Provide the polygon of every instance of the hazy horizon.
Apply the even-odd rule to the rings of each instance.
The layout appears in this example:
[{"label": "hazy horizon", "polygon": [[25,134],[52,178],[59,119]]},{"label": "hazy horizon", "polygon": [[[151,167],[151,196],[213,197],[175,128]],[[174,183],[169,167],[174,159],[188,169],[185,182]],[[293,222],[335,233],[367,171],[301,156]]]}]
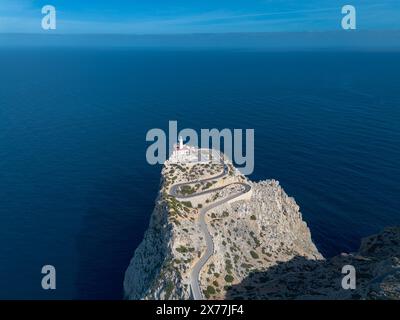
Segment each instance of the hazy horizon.
[{"label": "hazy horizon", "polygon": [[334,31],[314,32],[253,32],[231,33],[203,33],[181,34],[149,34],[145,35],[131,34],[63,34],[0,34],[0,47],[39,46],[69,46],[88,47],[95,46],[118,47],[168,47],[191,48],[238,48],[261,49],[355,49],[390,50],[400,50],[400,31],[356,31],[349,32]]}]

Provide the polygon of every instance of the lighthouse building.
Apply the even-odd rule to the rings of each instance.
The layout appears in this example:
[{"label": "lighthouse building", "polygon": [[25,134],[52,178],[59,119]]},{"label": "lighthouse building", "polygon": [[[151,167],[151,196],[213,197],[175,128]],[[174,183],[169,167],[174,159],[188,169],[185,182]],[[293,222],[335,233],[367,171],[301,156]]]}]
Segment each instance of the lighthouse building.
[{"label": "lighthouse building", "polygon": [[173,153],[172,154],[169,160],[172,162],[183,162],[181,163],[187,162],[191,162],[192,155],[195,155],[197,149],[188,145],[184,145],[182,136],[179,136],[178,143],[174,145]]},{"label": "lighthouse building", "polygon": [[173,151],[168,161],[172,163],[203,163],[211,161],[215,161],[217,162],[222,160],[220,153],[215,150],[203,149],[199,149],[193,146],[188,145],[184,145],[182,136],[179,136],[178,143],[174,144]]}]

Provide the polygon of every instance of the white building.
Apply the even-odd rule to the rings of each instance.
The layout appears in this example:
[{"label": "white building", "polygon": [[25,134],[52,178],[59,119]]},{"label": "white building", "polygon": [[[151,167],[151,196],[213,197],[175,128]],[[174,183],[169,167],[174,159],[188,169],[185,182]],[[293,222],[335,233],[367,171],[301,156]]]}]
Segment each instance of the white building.
[{"label": "white building", "polygon": [[206,149],[199,149],[193,146],[188,145],[184,145],[182,136],[179,136],[178,143],[174,144],[173,151],[169,159],[169,162],[174,163],[203,163],[211,161],[216,162],[221,161],[221,157],[220,153],[214,150]]},{"label": "white building", "polygon": [[188,145],[184,145],[182,136],[179,136],[178,144],[174,144],[174,148],[172,154],[170,158],[170,162],[180,162],[182,163],[187,162],[191,162],[194,160],[191,158],[196,157],[197,152],[197,148]]}]

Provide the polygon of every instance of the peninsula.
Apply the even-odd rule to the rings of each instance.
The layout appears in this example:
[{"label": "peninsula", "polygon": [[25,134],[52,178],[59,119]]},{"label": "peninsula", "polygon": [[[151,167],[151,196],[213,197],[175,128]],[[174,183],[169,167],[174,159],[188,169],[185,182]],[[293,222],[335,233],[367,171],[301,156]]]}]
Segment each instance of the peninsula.
[{"label": "peninsula", "polygon": [[[288,196],[276,180],[253,182],[241,174],[223,154],[214,150],[196,148],[183,145],[181,138],[162,170],[161,185],[149,226],[142,242],[136,250],[125,275],[124,294],[126,299],[315,299],[338,298],[342,299],[375,298],[399,298],[400,260],[400,237],[400,228],[387,229],[382,235],[371,237],[364,241],[359,253],[343,255],[327,260],[323,258],[312,241],[310,232],[294,199]],[[364,278],[356,290],[344,290],[340,285],[342,278],[341,269],[344,264],[352,264],[358,267]]]}]

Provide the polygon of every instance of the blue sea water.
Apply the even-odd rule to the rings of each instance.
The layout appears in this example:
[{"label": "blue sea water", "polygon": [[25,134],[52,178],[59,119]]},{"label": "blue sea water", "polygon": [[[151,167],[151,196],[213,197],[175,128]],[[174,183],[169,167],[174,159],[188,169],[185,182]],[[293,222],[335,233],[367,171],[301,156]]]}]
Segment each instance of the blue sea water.
[{"label": "blue sea water", "polygon": [[[158,189],[161,167],[148,165],[145,158],[147,131],[153,127],[167,129],[169,120],[177,120],[179,128],[255,128],[255,169],[250,178],[255,180],[277,178],[289,195],[295,197],[320,251],[327,256],[357,249],[361,237],[378,231],[386,226],[400,224],[400,52],[249,52],[229,50],[171,50],[47,48],[1,48],[0,56],[0,298],[51,299],[121,299],[124,272],[146,229]],[[55,265],[57,272],[57,288],[54,292],[41,290],[41,267],[46,264]]]}]

